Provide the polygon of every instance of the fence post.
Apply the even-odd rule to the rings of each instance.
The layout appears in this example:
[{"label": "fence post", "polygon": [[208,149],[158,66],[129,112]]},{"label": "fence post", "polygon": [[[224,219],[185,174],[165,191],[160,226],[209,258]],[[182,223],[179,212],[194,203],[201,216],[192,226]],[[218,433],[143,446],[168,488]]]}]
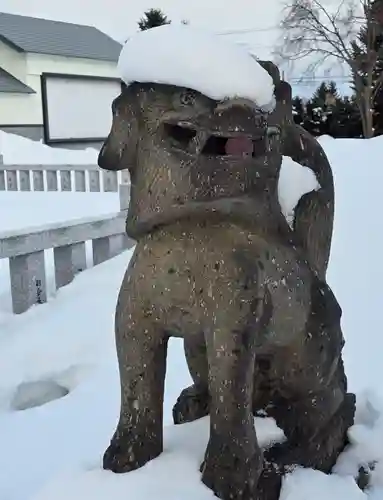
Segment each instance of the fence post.
[{"label": "fence post", "polygon": [[10,275],[13,312],[17,314],[23,313],[33,305],[47,302],[46,282],[44,250],[9,258]]},{"label": "fence post", "polygon": [[18,189],[17,175],[17,171],[7,171],[6,177],[7,185],[7,190],[10,191],[17,191]]},{"label": "fence post", "polygon": [[130,194],[130,175],[128,170],[123,170],[121,173],[121,183],[119,186],[119,193],[120,211],[124,211],[128,209],[129,208]]},{"label": "fence post", "polygon": [[30,172],[31,171],[24,171],[20,170],[19,173],[19,180],[20,190],[23,191],[31,191]]},{"label": "fence post", "polygon": [[84,271],[87,267],[86,249],[85,242],[79,242],[81,243],[72,244],[72,261],[74,273],[77,274],[80,272]]},{"label": "fence post", "polygon": [[5,172],[3,169],[3,164],[4,166],[3,160],[3,156],[4,155],[0,154],[0,191],[4,191],[6,190],[5,177]]},{"label": "fence post", "polygon": [[49,170],[46,172],[47,184],[47,190],[50,191],[58,191],[58,185],[57,170],[55,170],[49,171]]},{"label": "fence post", "polygon": [[38,170],[36,166],[36,169],[32,170],[33,188],[34,191],[44,191],[44,171],[42,170]]},{"label": "fence post", "polygon": [[87,266],[86,261],[86,249],[84,241],[79,243],[70,244],[54,248],[54,260],[55,272],[56,290],[72,282],[76,274],[85,270]]}]

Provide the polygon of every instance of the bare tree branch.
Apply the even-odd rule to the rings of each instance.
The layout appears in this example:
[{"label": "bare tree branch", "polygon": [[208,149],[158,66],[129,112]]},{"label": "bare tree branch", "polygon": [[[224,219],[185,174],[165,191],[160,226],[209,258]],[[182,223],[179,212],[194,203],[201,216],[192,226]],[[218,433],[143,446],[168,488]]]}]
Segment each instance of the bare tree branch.
[{"label": "bare tree branch", "polygon": [[[325,62],[341,63],[349,68],[355,88],[356,98],[361,114],[365,136],[369,136],[373,133],[372,120],[372,110],[374,99],[379,91],[383,86],[383,75],[376,76],[374,72],[378,61],[378,53],[375,47],[378,33],[383,34],[383,27],[377,22],[374,0],[339,0],[336,5],[327,6],[320,0],[292,0],[285,7],[281,23],[282,37],[275,52],[279,59],[291,62],[306,59],[313,59],[308,63],[306,71],[312,72]],[[365,30],[367,48],[360,49],[356,39],[361,30]]]}]

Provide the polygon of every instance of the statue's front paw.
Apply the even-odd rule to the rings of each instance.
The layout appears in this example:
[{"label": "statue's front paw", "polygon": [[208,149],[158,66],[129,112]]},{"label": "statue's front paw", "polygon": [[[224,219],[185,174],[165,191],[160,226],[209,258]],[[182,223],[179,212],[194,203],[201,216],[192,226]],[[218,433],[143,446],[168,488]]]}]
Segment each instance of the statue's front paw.
[{"label": "statue's front paw", "polygon": [[157,457],[162,451],[162,443],[150,440],[147,435],[141,436],[132,432],[119,434],[118,437],[114,436],[109,446],[105,452],[103,458],[103,469],[118,473],[126,473],[144,466],[147,462]]},{"label": "statue's front paw", "polygon": [[232,447],[211,440],[207,448],[204,461],[201,467],[202,471],[202,482],[213,491],[215,495],[223,500],[258,500],[257,491],[257,484],[262,468],[262,454],[258,446],[245,445]]},{"label": "statue's front paw", "polygon": [[197,386],[193,385],[183,390],[178,398],[176,403],[173,408],[173,420],[175,424],[180,424],[194,421],[208,415],[209,414],[210,398],[207,389],[198,388]]}]

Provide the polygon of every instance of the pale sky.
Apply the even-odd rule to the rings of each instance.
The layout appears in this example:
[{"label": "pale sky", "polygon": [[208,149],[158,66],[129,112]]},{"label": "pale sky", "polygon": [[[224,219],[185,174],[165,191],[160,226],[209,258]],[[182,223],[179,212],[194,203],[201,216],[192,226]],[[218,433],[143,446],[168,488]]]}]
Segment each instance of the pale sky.
[{"label": "pale sky", "polygon": [[[249,44],[260,59],[273,59],[272,52],[279,35],[277,26],[281,18],[284,0],[141,0],[0,0],[0,12],[7,12],[95,26],[119,41],[123,41],[132,33],[137,30],[137,22],[146,10],[153,8],[160,8],[174,22],[180,22],[185,18],[192,25],[205,28],[217,33],[239,31],[229,35],[221,35],[231,39]],[[315,82],[308,84],[299,85],[300,93],[311,95],[312,91],[319,83]],[[296,85],[296,79],[302,75],[296,67],[287,72],[287,76],[294,77],[291,83]]]},{"label": "pale sky", "polygon": [[[216,32],[241,29],[262,29],[276,26],[279,20],[282,0],[193,0],[59,0],[0,0],[0,11],[47,18],[96,26],[119,40],[123,40],[133,31],[137,29],[137,22],[145,10],[152,8],[161,8],[174,23],[186,18],[191,24],[203,27],[208,27]],[[255,42],[264,46],[270,45],[273,41],[270,37],[273,32],[263,32],[255,37]]]}]

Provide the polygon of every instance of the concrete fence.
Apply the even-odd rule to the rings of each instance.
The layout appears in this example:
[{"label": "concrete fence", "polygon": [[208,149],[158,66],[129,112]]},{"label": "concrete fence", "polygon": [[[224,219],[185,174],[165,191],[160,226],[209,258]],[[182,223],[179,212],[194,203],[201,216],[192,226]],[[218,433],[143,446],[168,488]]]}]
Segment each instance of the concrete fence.
[{"label": "concrete fence", "polygon": [[44,250],[53,249],[54,259],[54,266],[56,290],[70,283],[78,272],[84,271],[87,267],[85,241],[92,241],[93,266],[99,264],[115,256],[124,250],[133,246],[134,242],[125,235],[125,227],[126,211],[94,218],[80,219],[73,221],[47,225],[30,229],[0,233],[0,259],[9,259],[10,278],[13,312],[17,314],[23,313],[35,304],[40,304],[47,301],[47,294],[45,256]]},{"label": "concrete fence", "polygon": [[97,165],[4,165],[0,154],[0,191],[40,191],[119,192],[120,212],[109,215],[63,222],[58,224],[52,224],[15,231],[0,232],[0,259],[9,259],[10,280],[13,312],[17,314],[23,313],[33,305],[47,302],[47,287],[45,250],[53,249],[55,282],[58,289],[70,283],[78,272],[86,270],[87,264],[85,243],[91,241],[94,266],[113,257],[134,244],[125,234],[125,222],[130,196],[130,180],[128,171],[113,172],[100,170]]},{"label": "concrete fence", "polygon": [[58,165],[54,164],[46,165],[18,165],[4,164],[0,154],[0,191],[65,191],[88,192],[117,192],[119,184],[125,184],[129,183],[129,174],[125,171],[114,172],[112,171],[101,171],[97,165]]}]

